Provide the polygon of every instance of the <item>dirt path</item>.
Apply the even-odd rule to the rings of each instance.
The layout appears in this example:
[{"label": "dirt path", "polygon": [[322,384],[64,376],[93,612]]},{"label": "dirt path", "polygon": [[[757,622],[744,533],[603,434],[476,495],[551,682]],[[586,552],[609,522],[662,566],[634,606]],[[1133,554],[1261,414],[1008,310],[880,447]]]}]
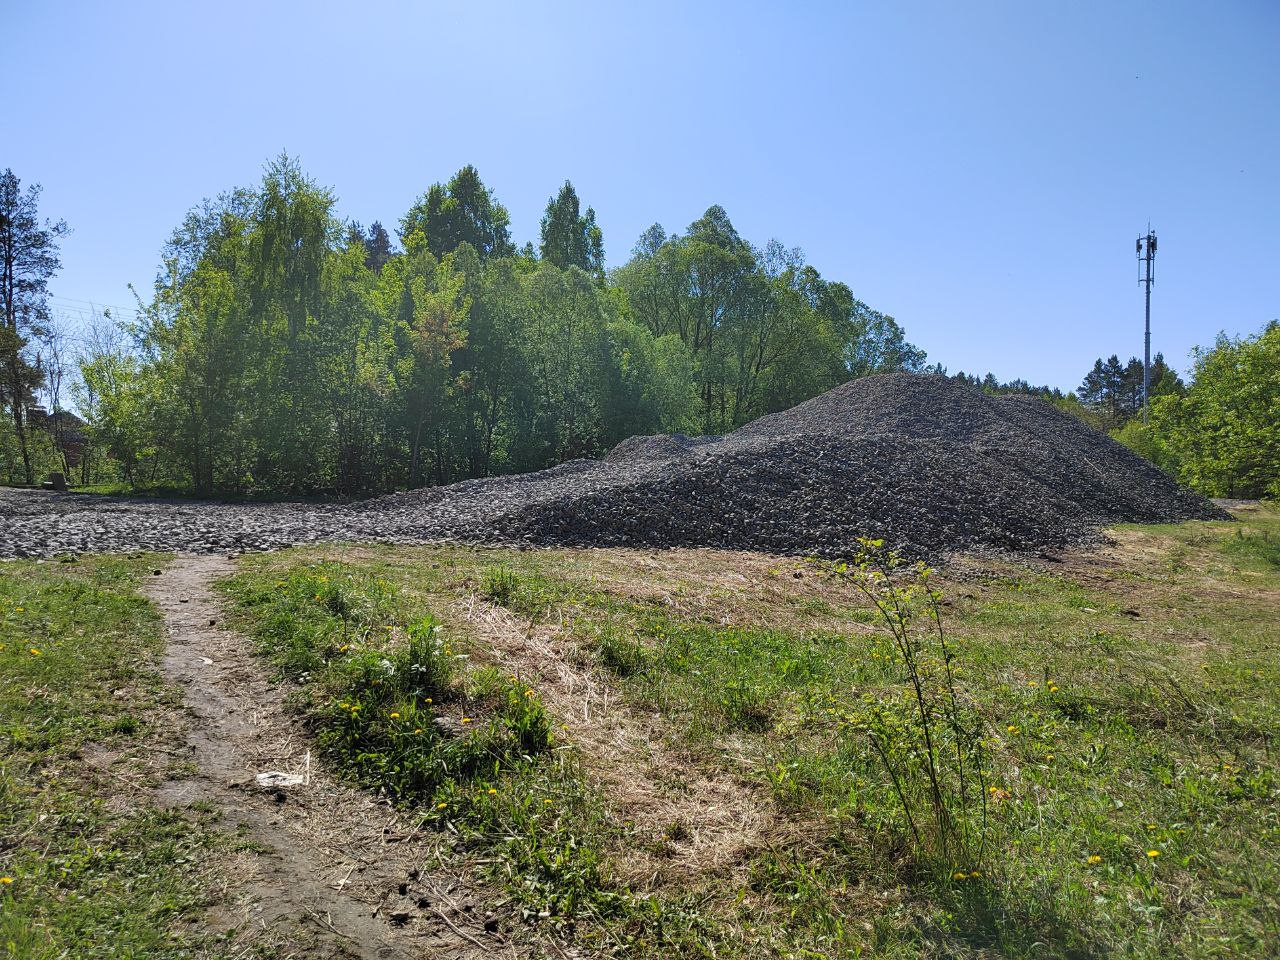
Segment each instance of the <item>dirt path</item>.
[{"label": "dirt path", "polygon": [[[161,670],[185,699],[187,747],[198,773],[162,784],[157,802],[174,807],[207,803],[219,812],[222,824],[247,841],[228,863],[229,889],[210,921],[246,946],[275,950],[281,956],[341,958],[463,958],[518,955],[502,933],[502,919],[487,915],[462,883],[430,873],[426,867],[440,838],[416,831],[411,819],[367,794],[335,782],[310,755],[310,739],[282,706],[284,691],[267,680],[246,639],[221,627],[220,602],[210,587],[213,580],[234,571],[234,563],[222,556],[183,556],[152,578],[145,591],[163,613],[168,640]],[[257,775],[270,770],[303,775],[304,784],[277,790],[258,785]]]}]

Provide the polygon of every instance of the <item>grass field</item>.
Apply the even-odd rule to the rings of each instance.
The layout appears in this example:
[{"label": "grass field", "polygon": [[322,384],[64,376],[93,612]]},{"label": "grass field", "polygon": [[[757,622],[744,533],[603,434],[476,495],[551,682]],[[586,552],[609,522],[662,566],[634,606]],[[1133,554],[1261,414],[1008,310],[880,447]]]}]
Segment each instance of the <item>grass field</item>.
[{"label": "grass field", "polygon": [[137,804],[137,798],[162,772],[175,702],[153,668],[161,643],[157,614],[134,590],[140,577],[149,574],[155,559],[85,558],[73,563],[6,563],[0,572],[0,955],[18,958],[179,957],[210,956],[211,942],[191,923],[201,917],[209,856],[218,843],[209,815],[163,811]]},{"label": "grass field", "polygon": [[[920,771],[918,731],[893,705],[910,702],[903,661],[875,608],[822,566],[795,559],[706,551],[513,551],[460,548],[324,547],[245,557],[225,588],[238,625],[287,684],[326,761],[369,789],[388,794],[444,837],[436,867],[474,879],[547,935],[594,955],[749,957],[1270,957],[1280,952],[1280,790],[1273,744],[1280,718],[1280,509],[1254,505],[1237,522],[1120,528],[1106,548],[1030,563],[961,558],[936,575],[960,708],[979,733],[981,789],[963,802],[981,841],[940,851],[914,839],[900,793],[868,736],[867,713],[903,721],[891,730],[909,797]],[[153,668],[161,641],[155,612],[136,592],[154,559],[84,558],[74,563],[0,565],[0,876],[0,950],[13,957],[166,957],[218,955],[199,921],[223,864],[215,811],[167,812],[136,801],[149,784],[181,772],[170,755],[176,702]]]},{"label": "grass field", "polygon": [[[792,956],[1272,956],[1280,949],[1280,835],[1273,742],[1280,714],[1276,645],[1280,630],[1280,512],[1265,506],[1245,510],[1239,522],[1120,529],[1111,548],[1038,565],[958,560],[942,575],[943,615],[957,658],[961,701],[981,722],[986,753],[981,862],[942,862],[912,842],[897,795],[857,718],[861,703],[891,701],[902,691],[901,663],[872,609],[846,586],[801,561],[712,552],[507,551],[425,548],[303,549],[251,558],[228,587],[244,623],[285,676],[302,685],[301,703],[331,759],[370,786],[389,790],[437,826],[458,832],[455,867],[482,871],[543,923],[588,947],[641,955]],[[439,650],[404,659],[406,644],[436,623]],[[396,658],[396,674],[380,691],[375,664]],[[448,672],[415,689],[410,669]]]}]

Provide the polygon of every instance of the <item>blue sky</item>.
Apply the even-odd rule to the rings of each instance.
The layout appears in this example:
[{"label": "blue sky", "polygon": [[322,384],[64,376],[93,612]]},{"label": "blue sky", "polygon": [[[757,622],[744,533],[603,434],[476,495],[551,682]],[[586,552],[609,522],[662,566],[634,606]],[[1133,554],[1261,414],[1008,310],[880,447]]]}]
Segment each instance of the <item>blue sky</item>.
[{"label": "blue sky", "polygon": [[7,74],[27,83],[25,95],[9,99],[0,165],[44,186],[43,212],[70,222],[55,305],[131,304],[127,283],[148,289],[164,238],[200,198],[256,181],[266,160],[286,149],[338,195],[340,215],[392,225],[424,189],[470,161],[510,210],[516,240],[535,239],[542,207],[566,177],[597,210],[610,265],[623,263],[640,232],[654,221],[681,230],[713,202],[725,207],[742,235],[759,244],[775,236],[873,306],[896,316],[916,342],[947,367],[1074,387],[1097,355],[1142,353],[1142,306],[1132,246],[1150,219],[1160,238],[1153,306],[1154,347],[1182,366],[1191,347],[1218,333],[1253,333],[1280,310],[1280,2],[1116,2],[647,3],[42,3],[2,0]]}]

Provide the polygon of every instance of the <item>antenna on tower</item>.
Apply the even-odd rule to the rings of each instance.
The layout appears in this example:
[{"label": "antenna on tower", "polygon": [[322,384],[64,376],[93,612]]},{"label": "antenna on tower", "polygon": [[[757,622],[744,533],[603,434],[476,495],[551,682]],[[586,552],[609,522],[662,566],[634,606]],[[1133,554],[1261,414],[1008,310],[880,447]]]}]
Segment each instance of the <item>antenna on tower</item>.
[{"label": "antenna on tower", "polygon": [[1148,232],[1145,237],[1139,237],[1136,242],[1136,254],[1139,264],[1139,283],[1145,286],[1145,327],[1143,381],[1143,424],[1148,423],[1149,417],[1150,371],[1150,322],[1151,288],[1154,283],[1154,263],[1157,247],[1157,237],[1148,224]]}]

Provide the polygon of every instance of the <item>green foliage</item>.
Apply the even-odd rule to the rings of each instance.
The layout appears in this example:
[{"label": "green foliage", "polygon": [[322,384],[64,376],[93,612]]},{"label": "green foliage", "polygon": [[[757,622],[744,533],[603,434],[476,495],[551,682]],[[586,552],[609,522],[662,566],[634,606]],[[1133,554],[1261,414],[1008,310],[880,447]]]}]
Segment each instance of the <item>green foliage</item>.
[{"label": "green foliage", "polygon": [[893,668],[901,668],[901,686],[887,695],[865,694],[846,715],[846,721],[866,737],[892,782],[919,859],[942,868],[945,874],[962,881],[980,875],[986,853],[987,789],[983,723],[978,713],[957,693],[956,658],[948,642],[940,612],[941,593],[930,585],[931,570],[922,563],[910,567],[895,553],[884,550],[882,541],[864,539],[854,561],[826,565],[833,575],[853,587],[871,603],[894,639]]},{"label": "green foliage", "polygon": [[775,241],[758,250],[741,238],[721,207],[713,206],[682,235],[668,237],[660,226],[651,227],[638,244],[633,259],[612,276],[625,297],[632,316],[657,338],[678,337],[692,361],[693,383],[698,397],[694,420],[701,432],[725,432],[768,412],[784,409],[853,377],[893,369],[920,369],[925,354],[909,344],[895,321],[854,299],[846,285],[824,281],[797,250],[787,250]]},{"label": "green foliage", "polygon": [[1118,430],[1112,432],[1112,437],[1152,463],[1160,467],[1170,474],[1177,475],[1179,471],[1179,462],[1159,429],[1151,423],[1143,423],[1139,417],[1133,417]]},{"label": "green foliage", "polygon": [[556,198],[549,199],[541,225],[540,256],[545,260],[560,268],[577,267],[589,273],[602,275],[604,256],[602,232],[596,224],[594,209],[588,208],[585,214],[580,214],[580,201],[571,183],[567,180]]},{"label": "green foliage", "polygon": [[1180,479],[1211,496],[1245,498],[1280,497],[1280,322],[1273,321],[1258,336],[1233,340],[1221,335],[1213,348],[1194,352],[1194,380],[1184,395],[1169,395],[1152,402],[1151,423],[1168,463],[1174,466]]},{"label": "green foliage", "polygon": [[496,201],[492,191],[485,187],[475,167],[468,165],[457,172],[447,184],[434,184],[413,206],[401,221],[401,236],[407,245],[414,234],[420,234],[430,253],[438,259],[452,252],[465,243],[472,247],[482,258],[511,256],[514,252],[509,235],[509,215],[505,207]]},{"label": "green foliage", "polygon": [[47,431],[31,429],[28,425],[24,433],[25,441],[25,459],[23,445],[18,436],[11,418],[0,419],[0,484],[23,484],[27,482],[27,465],[31,467],[31,476],[37,482],[47,477],[50,472],[64,470],[64,461]]},{"label": "green foliage", "polygon": [[505,210],[470,166],[425,193],[401,221],[403,252],[394,252],[385,231],[336,221],[333,196],[304,175],[296,160],[282,155],[253,189],[233,190],[191,212],[169,241],[151,301],[126,334],[86,352],[79,401],[95,446],[111,453],[124,479],[137,487],[187,486],[199,493],[358,496],[499,473],[535,470],[578,457],[597,457],[628,436],[661,432],[723,431],[810,397],[854,376],[885,369],[917,369],[924,361],[892,318],[872,310],[775,242],[760,251],[739,237],[722,209],[713,207],[680,238],[651,232],[635,257],[607,281],[603,273],[603,241],[592,210],[583,213],[570,183],[548,205],[538,255],[513,249]]},{"label": "green foliage", "polygon": [[65,223],[42,220],[37,212],[41,186],[30,184],[25,192],[10,168],[0,174],[0,407],[7,408],[13,432],[5,446],[16,449],[0,451],[4,458],[0,463],[9,477],[16,473],[9,460],[21,461],[21,480],[32,485],[38,476],[27,437],[32,431],[26,414],[33,395],[44,378],[38,362],[30,354],[31,341],[48,332],[47,282],[60,268],[59,238],[68,231]]},{"label": "green foliage", "polygon": [[[1127,363],[1122,363],[1116,354],[1106,360],[1098,359],[1075,393],[1087,408],[1104,418],[1106,425],[1116,428],[1122,426],[1131,418],[1140,413],[1143,407],[1144,369],[1142,361],[1132,356]],[[1149,377],[1151,398],[1180,394],[1184,389],[1184,384],[1176,372],[1168,366],[1161,353],[1157,353],[1151,364]]]},{"label": "green foliage", "polygon": [[482,590],[485,596],[493,602],[503,606],[510,606],[515,602],[519,592],[520,584],[520,579],[513,571],[506,567],[491,567],[485,573]]}]

